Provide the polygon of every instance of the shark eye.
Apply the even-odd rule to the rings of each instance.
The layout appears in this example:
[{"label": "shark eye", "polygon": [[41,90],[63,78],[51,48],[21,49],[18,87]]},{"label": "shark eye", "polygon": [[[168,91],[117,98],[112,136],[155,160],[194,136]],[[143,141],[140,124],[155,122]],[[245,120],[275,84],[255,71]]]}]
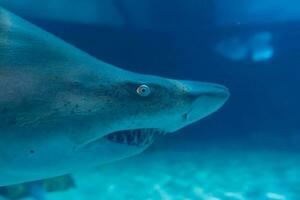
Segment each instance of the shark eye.
[{"label": "shark eye", "polygon": [[146,97],[150,95],[151,91],[150,87],[146,85],[142,85],[138,87],[136,91],[137,91],[137,93],[141,96]]}]

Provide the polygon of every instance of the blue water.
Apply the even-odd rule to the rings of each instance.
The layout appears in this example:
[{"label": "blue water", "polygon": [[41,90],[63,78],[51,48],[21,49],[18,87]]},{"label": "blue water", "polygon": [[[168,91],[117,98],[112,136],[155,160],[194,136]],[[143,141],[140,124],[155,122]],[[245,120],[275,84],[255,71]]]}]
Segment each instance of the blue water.
[{"label": "blue water", "polygon": [[[215,82],[226,85],[231,91],[231,98],[221,110],[205,119],[159,141],[145,153],[133,158],[105,166],[82,175],[74,175],[77,186],[69,190],[49,193],[49,199],[138,199],[192,200],[197,199],[210,200],[229,199],[262,200],[266,199],[283,200],[300,200],[300,191],[298,187],[300,183],[300,87],[300,15],[299,2],[291,0],[278,0],[276,4],[269,0],[249,1],[227,0],[226,4],[220,0],[162,1],[158,0],[144,1],[98,1],[88,0],[80,9],[74,5],[74,10],[82,12],[79,16],[72,18],[75,14],[70,5],[78,2],[64,0],[58,1],[52,0],[52,6],[47,7],[35,0],[25,0],[20,3],[3,0],[0,4],[72,44],[102,60],[128,70],[174,78]],[[226,44],[221,53],[215,48],[221,44]],[[272,38],[259,37],[267,32]],[[38,11],[48,9],[49,14]]]}]

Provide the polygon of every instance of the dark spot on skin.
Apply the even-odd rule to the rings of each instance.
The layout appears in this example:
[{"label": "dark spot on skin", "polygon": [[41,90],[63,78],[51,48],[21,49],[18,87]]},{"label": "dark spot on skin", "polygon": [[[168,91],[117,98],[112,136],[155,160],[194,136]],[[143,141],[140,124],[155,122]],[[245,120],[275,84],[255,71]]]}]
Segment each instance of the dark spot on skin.
[{"label": "dark spot on skin", "polygon": [[11,125],[16,125],[17,121],[16,118],[12,118],[8,120],[8,124]]},{"label": "dark spot on skin", "polygon": [[87,130],[89,131],[93,128],[91,126],[87,126]]},{"label": "dark spot on skin", "polygon": [[64,105],[66,107],[72,104],[68,101],[69,102],[65,102]]},{"label": "dark spot on skin", "polygon": [[75,136],[76,132],[74,129],[70,129],[72,130],[70,131],[73,136],[74,134]]},{"label": "dark spot on skin", "polygon": [[83,123],[79,123],[79,127],[82,128],[84,127],[84,124]]},{"label": "dark spot on skin", "polygon": [[3,108],[1,111],[2,114],[5,114],[9,111],[8,110],[7,108]]},{"label": "dark spot on skin", "polygon": [[34,154],[36,152],[33,150],[28,151],[31,153],[29,154]]}]

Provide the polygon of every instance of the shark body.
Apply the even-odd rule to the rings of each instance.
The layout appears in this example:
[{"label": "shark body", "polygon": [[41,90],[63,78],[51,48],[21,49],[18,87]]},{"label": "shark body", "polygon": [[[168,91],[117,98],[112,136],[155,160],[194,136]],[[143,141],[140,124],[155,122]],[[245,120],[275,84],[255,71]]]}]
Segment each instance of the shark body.
[{"label": "shark body", "polygon": [[219,109],[229,97],[228,89],[220,85],[208,83],[175,80],[154,76],[138,74],[124,70],[103,62],[72,46],[45,31],[0,7],[0,186],[29,182],[62,175],[128,157],[139,153],[146,149],[159,137],[167,133],[175,131],[201,119]]}]

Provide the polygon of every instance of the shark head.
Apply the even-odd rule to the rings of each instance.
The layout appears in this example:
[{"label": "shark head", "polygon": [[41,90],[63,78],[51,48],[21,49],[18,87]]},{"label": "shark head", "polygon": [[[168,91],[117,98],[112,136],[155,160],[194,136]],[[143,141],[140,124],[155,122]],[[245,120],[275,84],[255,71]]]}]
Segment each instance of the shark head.
[{"label": "shark head", "polygon": [[[101,121],[105,119],[105,126],[110,127],[97,142],[98,146],[100,141],[106,141],[103,145],[112,152],[117,154],[109,156],[111,159],[115,158],[117,159],[130,156],[138,153],[144,150],[148,147],[157,139],[166,134],[174,132],[199,120],[213,113],[223,106],[230,95],[229,90],[224,86],[218,84],[202,82],[176,80],[153,76],[130,73],[125,73],[118,78],[108,87],[109,91],[103,91],[99,93],[101,99],[105,99],[105,106],[99,114]],[[93,141],[86,146],[94,145]]]},{"label": "shark head", "polygon": [[[160,130],[161,132],[168,133],[173,132],[199,120],[211,114],[219,109],[227,100],[229,96],[229,90],[225,87],[221,85],[210,83],[191,81],[187,81],[175,80],[152,76],[133,74],[135,75],[127,75],[128,79],[119,81],[110,88],[109,89],[115,91],[109,99],[111,105],[108,107],[111,114],[116,121],[115,129],[124,130],[147,129]],[[110,122],[115,123],[112,119]]]}]

